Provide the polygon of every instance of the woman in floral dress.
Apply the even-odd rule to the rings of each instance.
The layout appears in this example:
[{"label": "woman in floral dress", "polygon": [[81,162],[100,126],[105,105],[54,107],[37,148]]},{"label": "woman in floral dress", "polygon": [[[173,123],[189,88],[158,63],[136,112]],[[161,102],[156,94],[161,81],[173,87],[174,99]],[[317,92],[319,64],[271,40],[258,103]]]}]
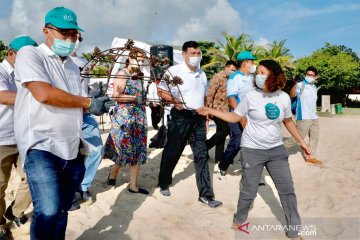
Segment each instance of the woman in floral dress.
[{"label": "woman in floral dress", "polygon": [[107,181],[107,185],[115,185],[118,173],[121,168],[128,164],[130,175],[130,183],[127,190],[132,193],[150,194],[148,191],[137,186],[137,181],[139,170],[139,166],[145,163],[147,158],[147,124],[145,107],[142,102],[143,90],[142,81],[137,79],[136,74],[139,70],[139,63],[144,60],[145,54],[141,52],[135,52],[131,51],[125,68],[119,71],[114,81],[114,89],[113,96],[116,102],[115,110],[115,114],[112,121],[112,126],[105,145],[105,157],[115,162],[109,174]]}]

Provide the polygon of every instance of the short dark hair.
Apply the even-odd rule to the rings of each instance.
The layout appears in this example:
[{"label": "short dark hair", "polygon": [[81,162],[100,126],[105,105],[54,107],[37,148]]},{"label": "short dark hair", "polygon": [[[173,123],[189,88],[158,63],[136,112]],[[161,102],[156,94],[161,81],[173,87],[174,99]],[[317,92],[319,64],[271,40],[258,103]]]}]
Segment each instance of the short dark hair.
[{"label": "short dark hair", "polygon": [[225,63],[225,67],[232,65],[235,65],[233,66],[237,67],[237,63],[235,61],[229,60]]},{"label": "short dark hair", "polygon": [[267,90],[270,92],[274,92],[285,87],[286,82],[286,78],[283,70],[278,62],[268,59],[270,60],[264,60],[260,61],[259,66],[261,65],[268,69],[270,72],[270,74],[266,80],[265,85],[266,83]]},{"label": "short dark hair", "polygon": [[315,75],[318,75],[318,72],[316,68],[312,66],[310,66],[306,69],[306,73],[309,71],[311,71],[315,73]]},{"label": "short dark hair", "polygon": [[185,52],[189,49],[187,48],[199,48],[199,44],[195,41],[188,41],[184,43],[182,47],[182,51]]}]

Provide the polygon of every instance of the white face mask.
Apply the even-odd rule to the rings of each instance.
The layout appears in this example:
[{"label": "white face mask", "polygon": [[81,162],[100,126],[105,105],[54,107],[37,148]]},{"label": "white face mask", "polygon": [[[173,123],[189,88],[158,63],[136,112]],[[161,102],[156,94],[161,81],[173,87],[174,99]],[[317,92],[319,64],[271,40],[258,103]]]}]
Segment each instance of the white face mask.
[{"label": "white face mask", "polygon": [[235,73],[235,71],[229,70],[228,70],[226,74],[227,78],[228,77]]},{"label": "white face mask", "polygon": [[196,67],[199,66],[199,65],[201,61],[201,56],[197,56],[199,57],[189,57],[189,63],[192,67]]},{"label": "white face mask", "polygon": [[261,89],[264,89],[265,87],[265,82],[267,78],[267,75],[262,75],[258,74],[257,76],[256,74],[255,80],[256,86]]},{"label": "white face mask", "polygon": [[250,73],[252,74],[256,72],[256,65],[254,64],[250,67],[249,72]]},{"label": "white face mask", "polygon": [[313,83],[315,79],[313,77],[307,76],[306,75],[305,79],[307,82],[311,84],[312,83]]},{"label": "white face mask", "polygon": [[80,47],[80,43],[79,39],[78,39],[75,44],[75,48],[74,48],[73,52],[76,53]]}]

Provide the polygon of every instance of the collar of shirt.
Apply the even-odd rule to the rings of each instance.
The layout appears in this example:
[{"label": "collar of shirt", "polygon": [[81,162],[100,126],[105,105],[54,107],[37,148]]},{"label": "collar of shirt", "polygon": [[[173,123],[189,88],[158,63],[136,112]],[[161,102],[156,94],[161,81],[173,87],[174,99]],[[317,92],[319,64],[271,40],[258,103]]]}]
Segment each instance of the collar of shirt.
[{"label": "collar of shirt", "polygon": [[[56,57],[60,59],[60,57],[53,52],[45,43],[43,43],[39,45],[39,48],[43,50],[47,56],[48,55],[50,57]],[[72,59],[70,57],[66,57],[64,61],[64,63]]]},{"label": "collar of shirt", "polygon": [[310,85],[312,87],[317,88],[315,84],[316,83],[310,83],[312,84],[309,83],[305,80],[303,80],[304,84],[306,85]]},{"label": "collar of shirt", "polygon": [[185,62],[183,64],[183,68],[186,73],[189,73],[197,75],[194,77],[198,77],[201,73],[201,69],[198,67],[195,68],[195,71],[191,71],[188,66],[187,66]]},{"label": "collar of shirt", "polygon": [[8,74],[11,75],[13,73],[14,69],[14,68],[5,58],[2,62],[3,65]]},{"label": "collar of shirt", "polygon": [[246,76],[246,74],[238,70],[237,70],[234,72],[243,76]]}]

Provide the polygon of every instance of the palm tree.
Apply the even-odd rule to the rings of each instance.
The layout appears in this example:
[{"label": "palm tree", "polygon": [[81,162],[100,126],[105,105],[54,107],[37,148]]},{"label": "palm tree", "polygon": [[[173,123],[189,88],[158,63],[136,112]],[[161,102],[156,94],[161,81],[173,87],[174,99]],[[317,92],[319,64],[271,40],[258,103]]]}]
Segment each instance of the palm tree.
[{"label": "palm tree", "polygon": [[201,67],[206,68],[218,64],[222,64],[229,60],[235,61],[238,53],[245,50],[253,52],[255,55],[258,50],[254,45],[254,42],[248,34],[243,33],[238,37],[232,36],[224,32],[223,35],[225,39],[225,45],[221,40],[217,39],[218,48],[211,48],[208,52],[211,56],[211,62]]},{"label": "palm tree", "polygon": [[269,44],[265,49],[265,50],[263,58],[266,59],[271,59],[277,61],[281,66],[281,67],[287,71],[291,71],[294,67],[293,61],[293,57],[290,53],[290,50],[284,46],[286,41],[286,39],[280,41],[279,42],[275,41],[274,42]]}]

